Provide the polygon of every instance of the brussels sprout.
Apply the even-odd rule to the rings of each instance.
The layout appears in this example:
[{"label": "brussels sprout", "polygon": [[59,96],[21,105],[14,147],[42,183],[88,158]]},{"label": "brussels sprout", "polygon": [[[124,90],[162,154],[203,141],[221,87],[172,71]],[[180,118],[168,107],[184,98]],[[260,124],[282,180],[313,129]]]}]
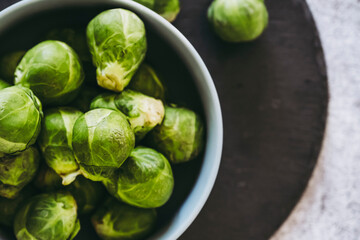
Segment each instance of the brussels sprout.
[{"label": "brussels sprout", "polygon": [[210,6],[208,10],[208,19],[216,34],[225,41],[232,42],[241,42],[254,40],[262,34],[268,23],[268,13],[263,0],[215,0]]},{"label": "brussels sprout", "polygon": [[82,214],[86,214],[89,213],[95,209],[95,208],[103,197],[105,192],[104,186],[99,182],[94,182],[85,178],[81,176],[79,176],[72,184],[67,187],[67,190],[72,194],[76,201],[78,206],[78,213]]},{"label": "brussels sprout", "polygon": [[147,45],[144,25],[141,19],[137,15],[130,11],[123,9],[111,9],[101,13],[91,20],[87,27],[87,40],[93,60],[94,65],[98,68],[96,71],[98,84],[104,88],[118,92],[122,91],[129,83],[134,74],[143,60],[147,49]]},{"label": "brussels sprout", "polygon": [[118,111],[117,107],[115,103],[115,100],[117,96],[116,94],[109,93],[105,93],[99,95],[92,100],[90,105],[90,109],[104,108]]},{"label": "brussels sprout", "polygon": [[162,124],[154,128],[148,135],[147,141],[149,145],[156,149],[165,155],[165,157],[173,163],[177,163],[186,162],[198,156],[202,149],[204,138],[204,129],[203,124],[199,116],[194,112],[188,109],[184,108],[165,106],[165,117]]},{"label": "brussels sprout", "polygon": [[135,143],[135,136],[125,116],[120,112],[107,109],[96,109],[88,112],[78,118],[74,126],[72,143],[73,149],[76,159],[80,166],[80,170],[85,177],[95,181],[100,181],[105,180],[111,176],[116,169],[118,169],[125,160],[130,154],[134,147]]},{"label": "brussels sprout", "polygon": [[21,206],[24,202],[26,200],[30,197],[35,193],[33,189],[28,186],[23,189],[15,199],[9,199],[0,197],[0,224],[10,227],[14,224],[13,223],[15,216],[16,212]]},{"label": "brussels sprout", "polygon": [[60,41],[47,40],[40,43],[28,51],[26,53],[17,67],[15,73],[15,84],[30,88],[34,91],[35,95],[38,96],[44,105],[65,104],[71,101],[76,95],[78,90],[84,79],[84,73],[79,58],[72,48]]},{"label": "brussels sprout", "polygon": [[87,46],[86,37],[86,30],[84,29],[66,28],[63,28],[59,29],[54,29],[47,33],[46,38],[49,40],[56,40],[64,42],[74,49],[75,51],[78,55],[81,60],[85,62],[90,62],[91,60],[91,56]]},{"label": "brussels sprout", "polygon": [[147,236],[153,229],[155,225],[157,216],[155,209],[144,209],[133,207],[117,201],[114,199],[109,198],[96,212],[91,219],[93,225],[97,233],[101,239],[108,240],[134,240],[141,239]]},{"label": "brussels sprout", "polygon": [[147,64],[143,63],[139,68],[130,83],[129,86],[130,89],[140,92],[144,94],[155,98],[158,99],[164,100],[165,98],[165,89],[154,69]]},{"label": "brussels sprout", "polygon": [[134,206],[144,208],[156,208],[161,206],[167,202],[173,192],[174,181],[171,167],[167,159],[160,153],[150,148],[139,146],[132,151],[129,158],[125,162],[118,170],[113,179],[105,181],[103,181],[110,194],[119,200]]},{"label": "brussels sprout", "polygon": [[147,96],[141,93],[127,89],[117,95],[113,94],[114,95],[106,94],[100,95],[93,100],[90,107],[91,109],[98,108],[106,108],[120,111],[126,115],[135,134],[137,140],[141,140],[147,133],[157,125],[161,123],[164,117],[164,108],[163,103],[159,100]]},{"label": "brussels sprout", "polygon": [[62,177],[64,185],[67,185],[74,181],[77,175],[80,174],[78,165],[75,159],[72,148],[72,134],[74,125],[78,117],[79,117],[83,114],[74,108],[66,107],[60,107],[58,108],[49,109],[44,112],[44,116],[41,133],[40,133],[38,142],[46,162],[58,175]]},{"label": "brussels sprout", "polygon": [[101,89],[90,86],[84,85],[83,86],[80,90],[78,95],[70,105],[78,109],[83,112],[86,112],[90,110],[90,106],[92,99],[93,99],[98,95],[100,94],[100,90]]},{"label": "brussels sprout", "polygon": [[25,150],[29,146],[35,143],[37,137],[40,131],[41,123],[41,119],[43,115],[42,110],[42,106],[40,102],[30,89],[14,86],[13,86],[0,90],[0,152],[8,154],[11,154]]},{"label": "brussels sprout", "polygon": [[133,0],[147,7],[156,12],[170,22],[174,21],[180,11],[180,5],[179,0]]},{"label": "brussels sprout", "polygon": [[29,183],[35,176],[39,166],[40,156],[36,148],[31,147],[26,150],[20,154],[15,156],[9,155],[0,158],[0,196],[8,198],[16,198],[21,189]]},{"label": "brussels sprout", "polygon": [[26,52],[27,51],[16,51],[7,54],[1,57],[0,62],[0,76],[4,78],[6,80],[11,83],[14,81],[14,76],[15,70],[20,61]]},{"label": "brussels sprout", "polygon": [[40,240],[44,239],[59,240],[63,240],[72,239],[80,229],[80,224],[77,218],[77,208],[76,201],[70,193],[65,193],[57,192],[59,193],[42,194],[35,196],[32,198],[20,208],[15,217],[14,226],[14,230],[17,240],[27,239]]},{"label": "brussels sprout", "polygon": [[5,81],[1,79],[0,80],[0,90],[11,86],[10,84]]},{"label": "brussels sprout", "polygon": [[40,167],[39,171],[37,174],[34,181],[34,186],[40,190],[48,192],[60,189],[63,186],[61,177],[51,168],[48,165],[44,163],[40,165]]}]

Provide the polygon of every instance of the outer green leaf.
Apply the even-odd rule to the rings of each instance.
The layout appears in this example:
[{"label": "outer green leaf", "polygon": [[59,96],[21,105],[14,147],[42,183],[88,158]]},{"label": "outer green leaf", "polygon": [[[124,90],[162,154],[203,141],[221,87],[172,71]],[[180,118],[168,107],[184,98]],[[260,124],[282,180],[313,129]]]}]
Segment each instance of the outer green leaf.
[{"label": "outer green leaf", "polygon": [[11,86],[10,84],[5,81],[1,79],[0,80],[0,90]]},{"label": "outer green leaf", "polygon": [[80,231],[81,227],[79,219],[78,218],[75,224],[75,226],[73,230],[73,231],[68,239],[69,240],[71,240],[75,238],[79,231]]},{"label": "outer green leaf", "polygon": [[92,100],[90,105],[90,109],[103,108],[114,110],[118,110],[115,104],[115,99],[117,95],[115,94],[109,93],[105,93],[97,96]]},{"label": "outer green leaf", "polygon": [[94,227],[97,233],[101,239],[108,240],[133,240],[142,239],[148,235],[151,232],[155,225],[157,215],[155,209],[142,209],[133,207],[117,201],[113,199],[108,199],[96,212],[91,219]]}]

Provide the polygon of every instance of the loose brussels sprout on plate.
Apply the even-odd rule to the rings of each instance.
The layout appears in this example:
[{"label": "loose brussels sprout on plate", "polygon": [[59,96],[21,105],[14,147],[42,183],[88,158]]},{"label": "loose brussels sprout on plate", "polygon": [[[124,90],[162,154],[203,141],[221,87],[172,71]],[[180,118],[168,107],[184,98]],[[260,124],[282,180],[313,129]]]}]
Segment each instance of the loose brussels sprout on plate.
[{"label": "loose brussels sprout on plate", "polygon": [[154,228],[157,216],[155,209],[144,209],[133,207],[117,201],[117,200],[109,198],[96,212],[91,219],[94,227],[97,233],[101,239],[108,240],[134,240],[141,239],[147,236]]},{"label": "loose brussels sprout on plate", "polygon": [[139,146],[132,151],[129,158],[125,162],[119,169],[115,175],[116,175],[113,179],[103,182],[111,195],[124,202],[137,207],[144,208],[156,208],[161,206],[167,202],[171,195],[173,190],[174,182],[171,166],[165,157],[160,153],[150,148]]},{"label": "loose brussels sprout on plate", "polygon": [[184,108],[165,106],[165,117],[162,124],[154,128],[148,135],[147,141],[149,145],[156,149],[165,155],[166,158],[173,163],[177,163],[186,162],[198,156],[203,146],[204,136],[204,126],[199,116],[191,110]]},{"label": "loose brussels sprout on plate", "polygon": [[66,104],[72,100],[76,95],[78,90],[84,79],[84,72],[79,58],[72,48],[63,42],[51,40],[47,40],[40,43],[28,51],[22,59],[16,69],[15,74],[15,84],[30,88],[34,91],[35,95],[38,96],[44,105]]},{"label": "loose brussels sprout on plate", "polygon": [[4,78],[6,80],[11,83],[13,83],[14,79],[15,70],[20,61],[26,52],[27,51],[14,51],[16,52],[11,52],[2,56],[0,59],[0,77]]},{"label": "loose brussels sprout on plate", "polygon": [[147,45],[144,25],[141,19],[133,12],[123,9],[111,9],[101,13],[91,20],[87,27],[87,40],[90,51],[92,55],[94,65],[98,68],[96,71],[98,84],[107,89],[118,92],[122,91],[129,83],[134,74],[143,60],[147,49]]},{"label": "loose brussels sprout on plate", "polygon": [[36,195],[28,201],[20,208],[15,217],[14,226],[14,230],[17,240],[28,239],[41,240],[45,239],[58,240],[70,240],[74,238],[80,229],[80,224],[77,218],[77,205],[73,196],[69,193],[56,192],[58,193],[53,193]]},{"label": "loose brussels sprout on plate", "polygon": [[11,86],[10,84],[5,81],[1,79],[0,80],[0,90]]},{"label": "loose brussels sprout on plate", "polygon": [[76,161],[72,148],[72,138],[73,128],[77,118],[81,116],[82,112],[70,107],[62,107],[58,108],[49,109],[44,112],[44,116],[41,133],[40,133],[38,142],[46,162],[58,175],[62,177],[64,185],[67,185],[74,181],[79,172],[79,167]]},{"label": "loose brussels sprout on plate", "polygon": [[130,154],[134,147],[135,143],[135,136],[127,120],[125,115],[118,111],[107,109],[94,109],[79,117],[75,123],[73,133],[72,143],[73,149],[76,159],[80,166],[81,171],[84,176],[94,181],[100,181],[105,180],[111,176],[116,169],[118,169],[125,160]]},{"label": "loose brussels sprout on plate", "polygon": [[81,60],[85,62],[90,62],[91,60],[91,56],[87,46],[85,29],[67,28],[56,28],[58,29],[53,29],[47,33],[46,38],[46,39],[51,40],[56,40],[64,42],[74,49],[75,51],[78,55]]},{"label": "loose brussels sprout on plate", "polygon": [[34,143],[40,131],[41,123],[41,119],[43,115],[42,106],[40,102],[30,89],[15,86],[13,86],[0,90],[0,152],[7,154],[13,154],[24,150]]},{"label": "loose brussels sprout on plate", "polygon": [[15,156],[9,155],[0,158],[0,196],[8,198],[15,198],[24,186],[25,186],[34,178],[39,166],[40,156],[38,151],[35,147],[31,147],[26,150],[20,154]]},{"label": "loose brussels sprout on plate", "polygon": [[121,111],[122,113],[126,115],[135,134],[137,140],[141,140],[145,135],[157,125],[161,123],[164,117],[164,107],[162,101],[150,97],[138,92],[127,89],[117,95],[106,94],[100,95],[93,100],[90,107],[91,109],[100,108],[105,108],[117,110]]},{"label": "loose brussels sprout on plate", "polygon": [[138,70],[131,81],[128,87],[133,90],[140,92],[144,94],[155,98],[158,99],[164,100],[165,98],[165,89],[163,83],[162,83],[154,69],[147,64],[143,63],[139,68]]},{"label": "loose brussels sprout on plate", "polygon": [[163,17],[170,22],[174,21],[180,11],[180,5],[179,0],[133,0],[149,8],[157,13]]},{"label": "loose brussels sprout on plate", "polygon": [[23,189],[15,199],[11,199],[0,197],[0,224],[10,227],[14,224],[13,223],[15,216],[16,212],[27,199],[31,197],[35,193],[34,189],[29,186],[28,186]]},{"label": "loose brussels sprout on plate", "polygon": [[214,30],[217,35],[224,40],[230,42],[242,42],[254,40],[262,34],[268,23],[268,13],[263,0],[215,0],[210,6],[208,10],[208,19]]},{"label": "loose brussels sprout on plate", "polygon": [[78,209],[78,213],[81,214],[85,214],[89,213],[94,210],[100,201],[104,196],[105,190],[103,185],[99,182],[94,182],[85,178],[81,176],[79,176],[73,183],[66,188],[73,196],[75,199],[77,203]]}]

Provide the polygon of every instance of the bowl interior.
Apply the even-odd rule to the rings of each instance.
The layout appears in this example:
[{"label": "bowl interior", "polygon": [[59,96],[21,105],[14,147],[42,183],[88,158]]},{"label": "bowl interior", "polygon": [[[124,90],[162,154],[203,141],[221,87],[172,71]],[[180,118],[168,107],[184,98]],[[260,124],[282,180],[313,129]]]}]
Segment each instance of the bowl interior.
[{"label": "bowl interior", "polygon": [[[66,6],[34,14],[28,14],[16,21],[6,26],[0,33],[0,55],[15,50],[25,50],[32,47],[44,39],[47,32],[53,28],[72,27],[81,28],[85,30],[87,23],[94,17],[103,10],[118,7],[116,4],[97,3],[84,6]],[[204,104],[201,99],[201,91],[195,83],[191,72],[183,61],[174,49],[150,23],[144,20],[147,32],[148,46],[148,50],[146,58],[146,62],[150,63],[159,73],[163,81],[167,88],[167,103],[173,103],[187,107],[196,111],[205,119]],[[164,230],[183,204],[196,183],[203,161],[204,156],[202,155],[188,163],[173,166],[173,170],[175,181],[175,186],[173,194],[170,200],[162,207],[158,209],[158,220],[154,235]],[[89,222],[82,222],[82,229],[79,235],[79,239],[94,239],[95,234]],[[92,73],[85,76],[88,78],[94,78],[95,74],[94,69],[90,69]]]}]

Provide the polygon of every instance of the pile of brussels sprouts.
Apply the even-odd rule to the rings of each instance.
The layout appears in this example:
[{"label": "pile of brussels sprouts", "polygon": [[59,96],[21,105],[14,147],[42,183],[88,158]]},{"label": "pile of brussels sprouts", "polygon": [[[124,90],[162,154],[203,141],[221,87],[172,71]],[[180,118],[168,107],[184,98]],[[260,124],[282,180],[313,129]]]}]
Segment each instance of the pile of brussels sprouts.
[{"label": "pile of brussels sprouts", "polygon": [[[111,9],[101,13],[91,20],[84,31],[75,28],[53,29],[37,44],[27,51],[21,50],[4,55],[0,60],[0,122],[0,224],[13,228],[16,239],[73,239],[81,229],[80,215],[88,215],[99,237],[103,239],[138,239],[149,235],[156,223],[156,208],[163,206],[171,197],[174,185],[172,167],[196,158],[203,149],[204,141],[204,125],[198,114],[191,110],[166,101],[166,89],[155,70],[144,61],[147,49],[146,31],[142,20],[133,12],[123,9]],[[167,15],[170,19],[174,18],[174,14]]]}]

